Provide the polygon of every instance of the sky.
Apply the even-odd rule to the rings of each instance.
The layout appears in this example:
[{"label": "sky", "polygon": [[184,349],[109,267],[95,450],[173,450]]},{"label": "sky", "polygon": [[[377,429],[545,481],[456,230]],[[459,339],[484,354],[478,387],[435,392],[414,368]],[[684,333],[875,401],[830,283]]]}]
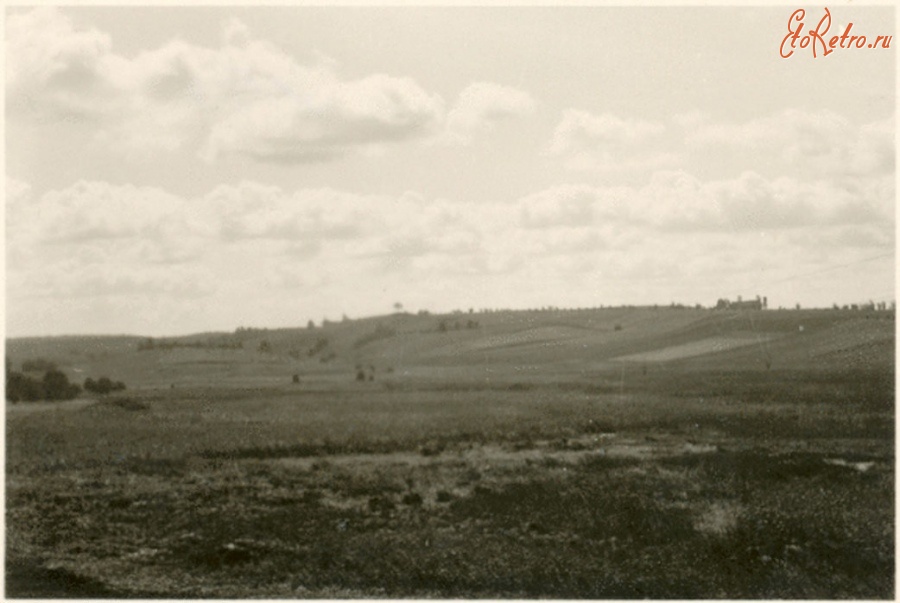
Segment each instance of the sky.
[{"label": "sky", "polygon": [[[812,53],[814,44],[780,57],[795,6],[601,7],[555,7],[246,7],[8,7],[5,12],[5,266],[6,335],[127,334],[161,336],[254,327],[273,328],[392,313],[397,303],[409,312],[684,303],[711,306],[720,298],[767,296],[770,307],[819,307],[895,299],[895,170],[896,44]],[[845,32],[874,38],[896,33],[893,6],[831,5],[828,37]],[[807,8],[805,33],[826,16],[823,7]]]}]

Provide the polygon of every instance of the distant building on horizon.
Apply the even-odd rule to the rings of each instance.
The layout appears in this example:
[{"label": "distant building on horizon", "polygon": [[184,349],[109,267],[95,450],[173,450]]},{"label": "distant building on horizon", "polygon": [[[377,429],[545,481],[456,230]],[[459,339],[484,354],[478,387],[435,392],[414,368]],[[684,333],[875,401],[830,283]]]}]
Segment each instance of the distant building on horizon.
[{"label": "distant building on horizon", "polygon": [[743,301],[739,295],[737,301],[733,302],[725,298],[720,298],[717,302],[715,309],[720,310],[760,310],[767,309],[767,297],[761,297],[757,295],[755,300]]}]

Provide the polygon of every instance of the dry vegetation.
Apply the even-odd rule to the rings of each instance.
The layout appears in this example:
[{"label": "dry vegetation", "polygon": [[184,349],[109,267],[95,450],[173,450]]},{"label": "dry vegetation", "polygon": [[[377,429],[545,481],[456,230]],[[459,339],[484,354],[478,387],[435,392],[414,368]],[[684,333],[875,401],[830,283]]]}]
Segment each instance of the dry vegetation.
[{"label": "dry vegetation", "polygon": [[[772,342],[776,363],[769,371],[746,360],[747,349],[652,364],[570,361],[567,338],[609,344],[608,358],[649,351],[652,330],[626,312],[566,326],[558,346],[545,345],[553,325],[536,323],[540,337],[492,316],[479,316],[480,332],[418,333],[415,346],[432,364],[399,363],[390,342],[414,337],[395,324],[395,333],[357,342],[374,331],[372,322],[329,335],[341,370],[305,356],[302,383],[291,385],[288,371],[277,386],[158,386],[152,365],[143,387],[130,385],[127,395],[38,406],[7,406],[7,595],[14,597],[209,597],[790,598],[893,598],[894,588],[894,386],[892,317],[870,327],[847,328],[847,320],[804,315],[807,339],[797,341],[788,313],[770,312]],[[676,318],[654,322],[658,350],[716,335],[707,315],[672,312]],[[495,356],[487,379],[481,363],[439,362],[445,349],[480,348]],[[351,368],[361,361],[379,366],[376,382],[355,383]],[[522,358],[538,358],[541,349],[547,361],[530,370],[515,370]],[[275,355],[297,343],[267,334]],[[135,351],[130,362],[163,357]],[[258,353],[249,343],[233,354]],[[394,372],[381,370],[389,356]]]}]

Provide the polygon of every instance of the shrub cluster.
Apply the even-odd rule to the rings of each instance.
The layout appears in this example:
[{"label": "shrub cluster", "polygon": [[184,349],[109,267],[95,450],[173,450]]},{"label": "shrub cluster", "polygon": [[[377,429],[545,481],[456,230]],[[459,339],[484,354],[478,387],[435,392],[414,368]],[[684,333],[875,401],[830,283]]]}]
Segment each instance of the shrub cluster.
[{"label": "shrub cluster", "polygon": [[6,399],[12,402],[45,400],[52,401],[73,399],[81,393],[81,387],[76,384],[70,383],[67,376],[52,363],[45,361],[26,361],[23,365],[23,371],[34,372],[34,368],[46,371],[40,379],[18,371],[11,370],[11,364],[7,359],[6,368]]},{"label": "shrub cluster", "polygon": [[126,389],[125,385],[122,381],[112,382],[109,378],[104,376],[95,381],[90,377],[85,380],[84,385],[84,389],[89,392],[104,395],[114,391],[122,391]]}]

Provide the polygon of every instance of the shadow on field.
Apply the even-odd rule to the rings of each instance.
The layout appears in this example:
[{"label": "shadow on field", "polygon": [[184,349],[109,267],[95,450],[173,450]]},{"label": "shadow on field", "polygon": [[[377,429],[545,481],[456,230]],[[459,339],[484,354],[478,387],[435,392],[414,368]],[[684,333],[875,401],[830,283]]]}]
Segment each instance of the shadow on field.
[{"label": "shadow on field", "polygon": [[7,560],[5,575],[5,596],[9,598],[22,599],[70,598],[77,599],[135,599],[164,598],[160,594],[143,592],[121,592],[107,588],[103,583],[94,579],[79,575],[63,568],[45,568],[37,560],[17,560]]}]

